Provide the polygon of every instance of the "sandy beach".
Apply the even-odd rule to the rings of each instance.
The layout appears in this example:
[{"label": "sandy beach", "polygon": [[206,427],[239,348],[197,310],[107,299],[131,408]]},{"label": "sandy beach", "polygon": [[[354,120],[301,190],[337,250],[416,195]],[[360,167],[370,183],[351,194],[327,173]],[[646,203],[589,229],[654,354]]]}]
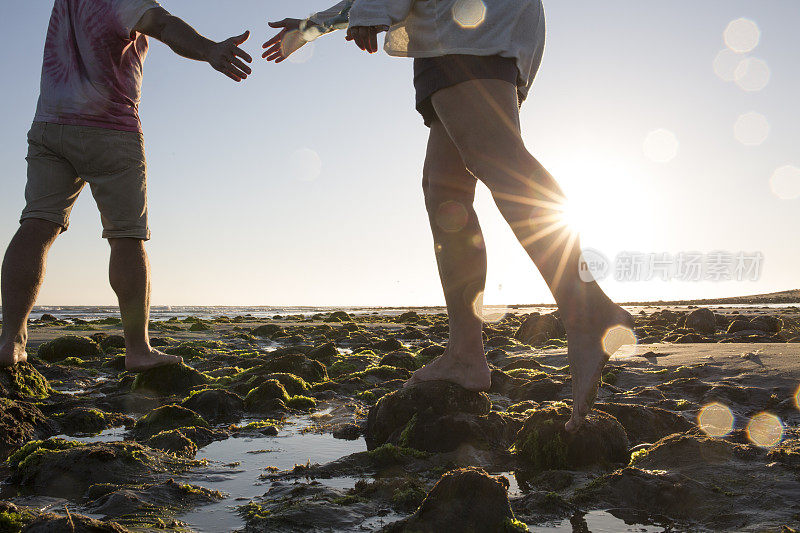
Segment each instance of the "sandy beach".
[{"label": "sandy beach", "polygon": [[[448,531],[466,531],[467,524],[484,524],[482,531],[525,531],[790,531],[800,523],[800,413],[797,396],[800,379],[800,310],[788,304],[776,307],[632,306],[640,345],[625,347],[609,361],[591,418],[576,436],[563,432],[571,397],[563,328],[552,310],[510,310],[484,327],[487,357],[492,367],[492,389],[487,395],[437,381],[402,389],[411,372],[442,352],[447,336],[446,316],[429,310],[333,311],[257,318],[252,316],[176,317],[151,322],[154,343],[166,352],[183,356],[184,366],[156,369],[137,376],[124,372],[124,348],[118,318],[87,320],[40,313],[31,325],[30,363],[0,372],[0,452],[3,458],[1,520],[13,532],[30,523],[54,532],[72,523],[77,531]],[[463,507],[481,501],[481,517]]]}]

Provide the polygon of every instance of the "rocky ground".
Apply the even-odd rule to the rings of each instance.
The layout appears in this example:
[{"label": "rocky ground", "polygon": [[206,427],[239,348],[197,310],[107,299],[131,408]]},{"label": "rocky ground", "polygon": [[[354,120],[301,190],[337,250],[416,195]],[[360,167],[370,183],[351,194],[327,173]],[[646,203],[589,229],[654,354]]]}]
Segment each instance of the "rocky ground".
[{"label": "rocky ground", "polygon": [[[248,317],[186,318],[151,323],[154,346],[184,357],[185,365],[133,375],[124,371],[124,344],[117,319],[67,321],[47,315],[31,323],[30,363],[0,371],[0,476],[4,481],[0,506],[0,532],[188,530],[178,518],[188,510],[227,500],[227,495],[187,481],[206,462],[196,458],[199,449],[230,437],[276,435],[289,417],[305,416],[311,430],[343,439],[365,439],[368,449],[325,464],[304,463],[286,471],[272,468],[264,455],[264,495],[249,501],[235,501],[247,532],[344,531],[526,531],[528,527],[570,518],[574,531],[588,531],[582,515],[593,509],[607,510],[628,523],[660,525],[669,530],[790,531],[800,523],[800,308],[777,309],[637,308],[636,332],[641,345],[613,358],[606,370],[594,413],[575,436],[562,431],[569,413],[570,383],[563,328],[557,314],[510,314],[485,327],[486,355],[493,368],[491,392],[477,394],[443,382],[401,388],[410,373],[443,352],[449,328],[442,314],[350,315],[342,311],[312,316],[277,316],[268,321]],[[91,439],[110,428],[118,428],[123,440]],[[345,490],[325,480],[359,478]],[[59,505],[27,505],[36,498]]]}]

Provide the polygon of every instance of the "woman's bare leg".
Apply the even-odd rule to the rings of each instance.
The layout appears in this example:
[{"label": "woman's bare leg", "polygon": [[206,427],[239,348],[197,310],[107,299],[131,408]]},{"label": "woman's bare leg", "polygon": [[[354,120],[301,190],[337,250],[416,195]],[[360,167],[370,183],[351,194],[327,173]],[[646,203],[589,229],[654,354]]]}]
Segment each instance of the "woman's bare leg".
[{"label": "woman's bare leg", "polygon": [[618,326],[632,328],[632,317],[608,298],[595,281],[585,282],[579,277],[580,251],[578,235],[563,223],[564,196],[556,181],[525,148],[520,131],[516,89],[512,84],[499,80],[473,80],[439,91],[433,95],[432,101],[437,114],[469,170],[486,184],[490,190],[500,211],[543,276],[557,303],[567,332],[568,350],[574,400],[572,417],[567,425],[568,430],[577,429],[587,414],[604,366],[609,356],[618,346],[604,346],[603,341],[608,331]]},{"label": "woman's bare leg", "polygon": [[482,338],[482,322],[475,312],[474,307],[484,289],[487,265],[482,233],[473,205],[477,180],[468,172],[459,152],[448,135],[441,122],[435,120],[431,128],[423,176],[423,189],[433,237],[440,277],[448,310],[450,335],[446,353],[415,373],[409,384],[421,381],[442,380],[454,382],[470,390],[487,390],[490,386],[490,372],[484,353]]}]

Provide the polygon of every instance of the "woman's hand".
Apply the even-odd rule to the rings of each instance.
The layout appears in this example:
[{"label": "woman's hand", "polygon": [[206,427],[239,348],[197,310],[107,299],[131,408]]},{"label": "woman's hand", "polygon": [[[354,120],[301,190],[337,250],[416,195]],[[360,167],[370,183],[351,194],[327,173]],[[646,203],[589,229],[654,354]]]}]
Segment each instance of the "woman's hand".
[{"label": "woman's hand", "polygon": [[378,34],[384,31],[388,31],[388,26],[356,26],[354,27],[349,27],[347,33],[346,40],[350,41],[354,41],[359,48],[370,53],[374,53],[378,51]]},{"label": "woman's hand", "polygon": [[281,28],[280,32],[262,45],[266,50],[261,56],[268,61],[274,61],[279,64],[308,42],[303,38],[299,29],[302,19],[297,19],[288,18],[275,22],[269,22],[269,26],[273,28]]}]

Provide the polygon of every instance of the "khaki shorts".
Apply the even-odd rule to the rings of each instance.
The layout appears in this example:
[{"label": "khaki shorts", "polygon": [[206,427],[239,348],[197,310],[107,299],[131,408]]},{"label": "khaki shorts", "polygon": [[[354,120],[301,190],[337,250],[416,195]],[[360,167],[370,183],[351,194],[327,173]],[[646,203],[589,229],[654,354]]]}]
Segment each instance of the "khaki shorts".
[{"label": "khaki shorts", "polygon": [[94,127],[64,125],[42,122],[34,122],[28,134],[28,178],[25,192],[26,204],[20,219],[42,219],[60,225],[65,232],[69,224],[69,215],[85,183],[89,183],[92,193],[100,212],[104,238],[132,238],[146,240],[150,238],[147,217],[146,184],[146,164],[142,134]]}]

